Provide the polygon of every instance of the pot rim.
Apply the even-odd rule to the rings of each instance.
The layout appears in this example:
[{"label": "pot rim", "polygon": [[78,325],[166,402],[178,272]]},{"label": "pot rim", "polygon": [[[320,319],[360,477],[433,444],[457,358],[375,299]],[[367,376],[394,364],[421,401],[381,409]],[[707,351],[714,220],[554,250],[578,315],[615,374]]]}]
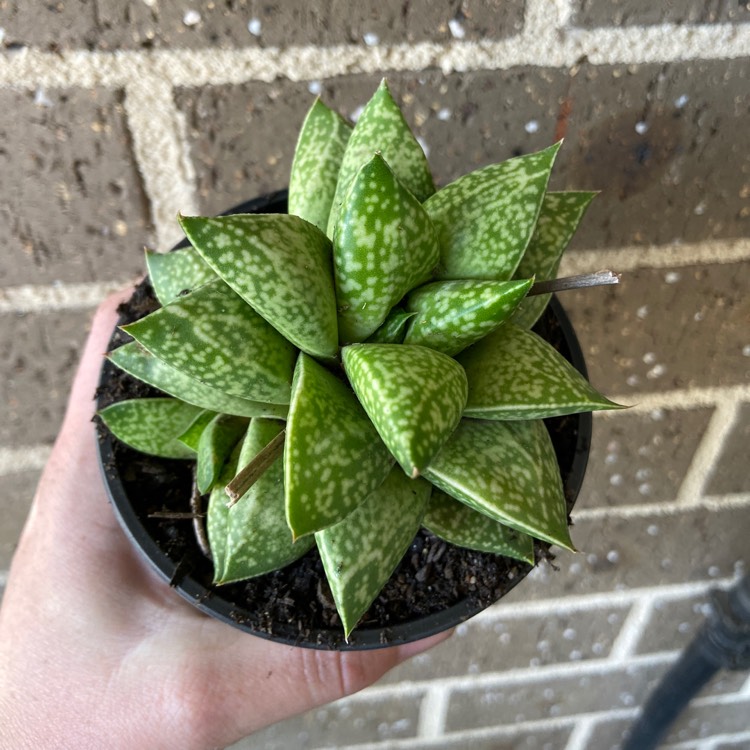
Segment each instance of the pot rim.
[{"label": "pot rim", "polygon": [[[256,629],[242,621],[242,608],[221,596],[221,587],[208,587],[191,576],[190,571],[184,570],[180,562],[169,557],[150,534],[129,499],[119,473],[115,468],[115,438],[107,429],[99,426],[98,460],[107,493],[116,516],[126,535],[161,579],[193,606],[212,617],[256,636],[288,645],[330,650],[367,650],[400,645],[425,638],[455,627],[486,608],[467,598],[446,609],[388,627],[356,627],[346,642],[342,629],[317,629],[302,637],[295,633],[271,633]],[[590,449],[592,428],[592,413],[576,413],[576,443],[569,473],[563,480],[566,497],[570,498],[569,510],[578,496],[584,477]],[[553,295],[548,306],[557,321],[570,354],[570,362],[586,378],[587,372],[584,357],[573,327],[559,300]],[[286,209],[287,190],[282,190],[241,204],[224,213],[283,213]],[[522,571],[509,585],[506,593],[516,586],[535,566],[520,564]],[[100,388],[105,380],[106,370],[103,366],[99,382]],[[188,246],[185,239],[174,248]]]}]

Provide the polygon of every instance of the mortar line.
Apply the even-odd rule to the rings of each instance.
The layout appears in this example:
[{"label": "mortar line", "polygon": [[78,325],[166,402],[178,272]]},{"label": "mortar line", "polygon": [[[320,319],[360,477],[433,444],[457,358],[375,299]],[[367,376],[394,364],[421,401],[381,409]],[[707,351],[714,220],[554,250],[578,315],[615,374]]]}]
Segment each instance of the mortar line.
[{"label": "mortar line", "polygon": [[54,283],[47,285],[21,285],[0,289],[0,314],[16,314],[43,313],[67,310],[83,310],[96,307],[111,293],[135,284],[136,279],[131,280],[72,283]]},{"label": "mortar line", "polygon": [[449,692],[443,687],[429,687],[421,701],[419,715],[417,737],[424,739],[433,739],[440,738],[444,732],[449,699]]},{"label": "mortar line", "polygon": [[573,511],[572,515],[573,521],[586,521],[613,518],[623,519],[668,517],[683,514],[690,511],[703,510],[722,511],[736,509],[742,509],[750,507],[750,493],[739,493],[719,496],[705,496],[689,504],[684,504],[673,501],[662,503],[655,503],[635,505],[587,508]]},{"label": "mortar line", "polygon": [[625,666],[635,652],[636,647],[651,618],[656,596],[652,594],[636,600],[627,615],[624,622],[609,651],[609,658]]},{"label": "mortar line", "polygon": [[664,391],[640,392],[617,394],[611,398],[616,402],[628,404],[627,411],[612,411],[595,413],[596,419],[615,419],[617,414],[637,414],[648,413],[655,409],[680,410],[704,407],[715,407],[722,403],[733,401],[737,402],[750,399],[750,384],[741,384],[726,386],[709,386],[673,389]]},{"label": "mortar line", "polygon": [[565,746],[564,750],[587,750],[589,747],[589,743],[594,729],[597,723],[596,719],[590,715],[576,723],[571,733]]},{"label": "mortar line", "polygon": [[669,269],[695,265],[736,263],[750,260],[750,238],[732,238],[725,240],[708,240],[697,243],[632,246],[613,248],[572,250],[563,256],[558,276],[574,275],[591,272],[605,267],[619,273],[624,273],[642,269]]},{"label": "mortar line", "polygon": [[181,236],[176,219],[178,213],[199,214],[195,185],[195,171],[187,149],[183,123],[175,102],[171,85],[168,81],[158,76],[145,74],[136,81],[131,81],[126,88],[125,107],[132,136],[136,160],[150,202],[156,233],[158,250],[169,250]]},{"label": "mortar line", "polygon": [[[568,727],[582,721],[591,720],[594,725],[606,721],[625,719],[633,719],[638,715],[639,707],[606,709],[557,717],[528,720],[501,727],[491,726],[445,733],[439,739],[446,743],[497,738],[509,738],[527,732],[535,732]],[[339,746],[334,750],[418,750],[422,748],[434,747],[434,740],[413,737],[403,739],[343,746]],[[743,702],[745,697],[731,694],[706,696],[695,699],[690,705],[698,707],[710,707]],[[678,748],[674,745],[668,745],[663,750],[688,750],[685,748]],[[745,732],[735,734],[744,740]],[[699,742],[704,740],[695,739],[689,742]],[[726,734],[721,736],[731,737],[736,735]],[[368,687],[365,693],[373,689]]]},{"label": "mortar line", "polygon": [[740,401],[729,398],[723,398],[717,402],[714,412],[694,454],[677,493],[676,503],[684,507],[693,506],[700,502],[713,467],[715,463],[721,455],[724,446],[735,425],[739,415]]},{"label": "mortar line", "polygon": [[[564,257],[559,275],[564,276],[587,272],[606,266],[619,272],[640,268],[673,268],[685,265],[709,265],[750,261],[750,240],[722,242],[713,241],[680,247],[686,257],[674,253],[672,245],[654,246],[631,258],[631,251],[635,252],[635,248],[611,250],[572,251]],[[107,281],[41,284],[29,284],[0,288],[0,313],[21,313],[79,309],[96,306],[108,293],[132,282],[131,280],[112,280]],[[187,162],[188,147],[181,114],[177,111],[172,147],[178,152],[177,161]],[[151,189],[161,194],[163,178],[161,174],[151,173]],[[131,127],[133,131],[144,122],[136,104],[131,100],[131,105],[137,113]],[[166,219],[178,234],[175,216],[165,209]],[[626,402],[636,397],[643,398],[642,394],[631,394],[619,397]],[[653,408],[637,404],[629,411]],[[188,190],[194,195],[190,200],[195,201],[194,183]],[[616,412],[603,412],[603,415],[615,416]],[[196,208],[184,207],[185,212]],[[187,179],[188,184],[192,179],[192,173]],[[138,136],[143,138],[139,129]]]},{"label": "mortar line", "polygon": [[[366,695],[373,698],[396,697],[403,697],[419,695],[431,688],[443,688],[450,692],[462,692],[476,689],[491,690],[520,684],[527,685],[542,683],[547,680],[586,676],[606,676],[623,670],[625,665],[611,661],[607,656],[601,658],[570,662],[562,662],[534,667],[518,667],[503,671],[465,675],[455,675],[416,681],[404,681],[400,683],[367,688]],[[680,654],[679,650],[640,654],[632,657],[626,668],[644,668],[671,664]]]},{"label": "mortar line", "polygon": [[568,24],[573,14],[573,0],[526,0],[524,11],[524,20],[520,36],[537,45],[543,37],[546,43],[550,43],[557,35],[563,31]]},{"label": "mortar line", "polygon": [[[532,45],[523,33],[499,40],[406,43],[369,46],[353,44],[318,47],[309,45],[286,47],[251,47],[229,50],[207,48],[184,50],[93,52],[81,50],[58,53],[42,52],[29,48],[0,55],[0,86],[18,88],[120,87],[136,83],[148,68],[168,85],[193,87],[258,81],[269,82],[282,78],[297,81],[317,80],[339,76],[393,71],[417,72],[436,67],[444,73],[507,69],[524,65],[539,67],[564,67],[573,65],[584,56],[593,65],[663,63],[697,59],[704,60],[742,58],[750,47],[750,29],[744,24],[721,24],[699,25],[664,24],[652,26],[589,29],[569,28],[547,29]],[[532,17],[528,29],[537,28]]]},{"label": "mortar line", "polygon": [[557,597],[517,603],[504,603],[502,600],[477,615],[474,620],[478,622],[486,621],[489,623],[506,620],[548,615],[553,605],[555,613],[566,614],[593,609],[630,607],[641,599],[649,597],[663,601],[671,601],[694,598],[704,594],[713,587],[728,588],[736,582],[736,577],[721,578],[687,583],[667,584],[641,588]]},{"label": "mortar line", "polygon": [[0,447],[0,476],[5,476],[26,471],[39,470],[43,468],[47,461],[51,450],[51,446],[44,444],[37,444],[39,445],[15,447]]}]

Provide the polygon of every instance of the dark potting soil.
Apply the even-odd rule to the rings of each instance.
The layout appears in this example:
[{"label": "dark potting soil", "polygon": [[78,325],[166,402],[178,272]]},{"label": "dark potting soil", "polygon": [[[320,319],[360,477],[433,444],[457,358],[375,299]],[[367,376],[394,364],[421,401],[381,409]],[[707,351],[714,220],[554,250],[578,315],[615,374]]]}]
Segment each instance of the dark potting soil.
[{"label": "dark potting soil", "polygon": [[[213,588],[212,565],[199,548],[191,520],[152,517],[156,514],[190,512],[193,462],[168,460],[141,454],[114,440],[111,464],[104,469],[117,472],[144,527],[160,547],[177,565],[173,585],[188,576],[235,606],[229,617],[257,632],[280,636],[289,639],[311,640],[323,646],[341,645],[344,634],[316,548],[286,568],[243,582]],[[396,570],[351,636],[364,629],[382,630],[444,610],[467,599],[479,610],[499,599],[532,569],[530,565],[497,555],[458,548],[421,529]],[[97,394],[99,408],[127,398],[154,397],[164,395],[106,362],[102,387]],[[569,472],[576,450],[578,415],[546,420],[564,478]],[[156,309],[158,305],[148,279],[137,287],[131,299],[120,307],[120,324],[130,323]],[[557,319],[548,312],[534,329],[564,354],[570,356]],[[551,559],[548,544],[536,542],[536,560]],[[111,350],[131,339],[117,329],[110,343]],[[99,423],[100,440],[107,430]],[[567,497],[569,511],[574,498]]]}]

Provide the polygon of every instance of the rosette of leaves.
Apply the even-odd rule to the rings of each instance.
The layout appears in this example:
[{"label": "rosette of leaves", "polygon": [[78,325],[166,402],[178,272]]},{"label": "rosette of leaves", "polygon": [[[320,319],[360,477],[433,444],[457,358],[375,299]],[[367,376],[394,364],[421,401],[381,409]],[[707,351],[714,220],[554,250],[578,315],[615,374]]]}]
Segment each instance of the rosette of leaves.
[{"label": "rosette of leaves", "polygon": [[[546,185],[560,144],[467,174],[436,191],[424,153],[383,81],[353,128],[317,99],[307,115],[296,148],[289,188],[289,213],[179,218],[191,246],[168,254],[148,253],[149,276],[162,307],[123,329],[135,339],[108,355],[114,364],[164,392],[163,398],[122,401],[102,410],[101,417],[115,435],[134,448],[160,456],[195,460],[198,491],[210,495],[206,527],[218,586],[285,566],[317,545],[346,636],[373,602],[422,525],[451,543],[534,562],[533,538],[572,549],[561,478],[543,418],[617,406],[595,391],[551,346],[530,330],[548,300],[526,296],[534,280],[554,278],[563,251],[593,195],[585,192],[548,192]],[[227,485],[240,497],[228,503]]]}]

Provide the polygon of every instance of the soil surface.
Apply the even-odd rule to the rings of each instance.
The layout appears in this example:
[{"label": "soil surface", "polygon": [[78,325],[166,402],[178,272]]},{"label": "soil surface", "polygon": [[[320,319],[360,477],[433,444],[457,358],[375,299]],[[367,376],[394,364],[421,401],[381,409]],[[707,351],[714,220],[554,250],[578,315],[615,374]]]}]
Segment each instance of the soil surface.
[{"label": "soil surface", "polygon": [[[226,619],[261,635],[280,637],[291,642],[324,647],[342,647],[343,632],[316,548],[286,568],[243,582],[217,587],[212,586],[212,564],[200,551],[191,520],[154,518],[155,513],[189,513],[193,462],[168,460],[141,454],[112,439],[104,427],[99,425],[100,442],[111,446],[111,456],[105,463],[106,474],[118,474],[142,527],[176,564],[171,584],[180,587],[188,577],[206,589],[201,597],[204,607],[216,600]],[[369,632],[368,645],[374,645],[371,631],[378,632],[376,643],[389,643],[389,629],[464,603],[467,616],[497,601],[531,570],[530,565],[505,557],[456,547],[421,529],[393,575],[350,637],[349,648],[357,645],[358,636]],[[107,363],[97,396],[99,408],[127,398],[154,397],[162,394]],[[564,478],[569,511],[574,500],[566,479],[574,458],[580,415],[546,420]],[[159,306],[147,279],[136,288],[132,299],[120,307],[121,324],[129,323],[147,314]],[[569,353],[557,321],[548,310],[535,329],[568,357]],[[551,559],[547,544],[536,542],[536,560]],[[116,329],[109,347],[113,349],[131,338]]]}]

